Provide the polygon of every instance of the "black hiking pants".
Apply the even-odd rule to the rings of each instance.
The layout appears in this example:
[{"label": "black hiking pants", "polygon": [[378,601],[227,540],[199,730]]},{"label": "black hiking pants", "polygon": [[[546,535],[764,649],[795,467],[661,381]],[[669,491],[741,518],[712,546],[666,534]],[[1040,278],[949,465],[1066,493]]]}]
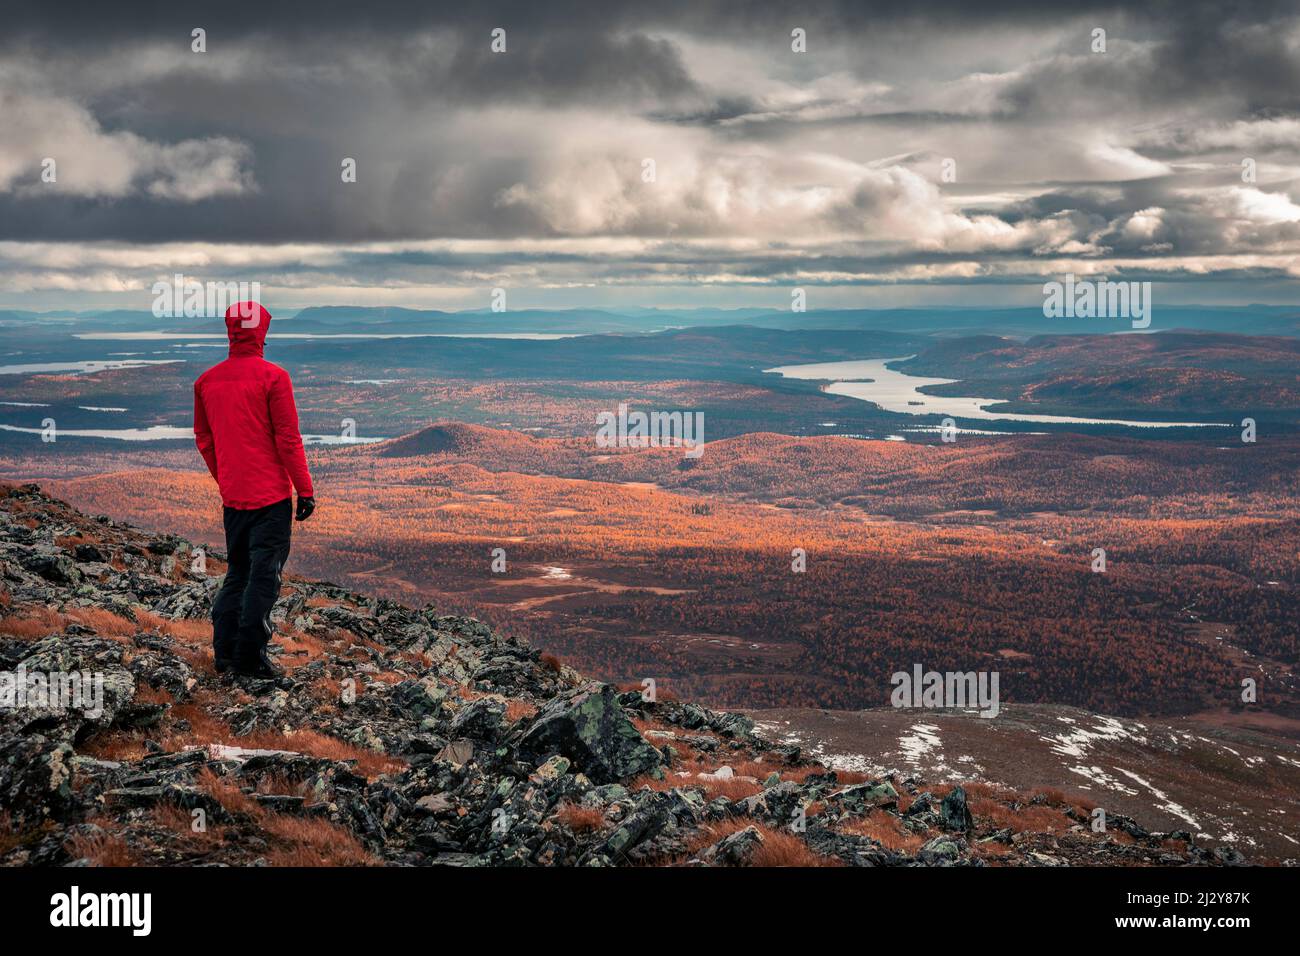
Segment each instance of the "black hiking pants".
[{"label": "black hiking pants", "polygon": [[214,651],[218,659],[253,662],[274,634],[270,616],[281,587],[281,572],[289,553],[293,512],[291,498],[279,502],[253,510],[243,510],[226,507],[223,514],[228,565],[226,577],[213,605]]}]

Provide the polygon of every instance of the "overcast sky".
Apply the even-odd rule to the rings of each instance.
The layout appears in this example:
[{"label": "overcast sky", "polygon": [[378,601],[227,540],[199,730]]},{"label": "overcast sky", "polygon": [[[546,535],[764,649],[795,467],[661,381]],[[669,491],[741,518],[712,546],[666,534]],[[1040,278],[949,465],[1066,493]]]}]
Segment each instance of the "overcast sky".
[{"label": "overcast sky", "polygon": [[[185,11],[179,3],[36,3],[6,14],[0,41],[0,308],[149,308],[153,282],[179,272],[198,279],[260,281],[270,305],[383,304],[452,309],[487,307],[492,287],[510,289],[510,305],[789,305],[791,287],[805,287],[810,307],[1041,302],[1041,281],[1068,273],[1155,280],[1166,302],[1292,302],[1300,272],[1300,5],[1258,3],[1249,14],[1209,3],[1153,4],[1144,15],[1076,2],[887,5],[671,2],[459,4],[313,1],[300,3],[220,3]],[[192,29],[205,29],[207,53],[192,52]],[[342,182],[344,159],[356,160],[357,182]],[[493,29],[505,30],[505,53],[491,51]],[[54,159],[57,182],[42,181],[44,160]],[[806,53],[792,50],[794,29],[805,31]]]}]

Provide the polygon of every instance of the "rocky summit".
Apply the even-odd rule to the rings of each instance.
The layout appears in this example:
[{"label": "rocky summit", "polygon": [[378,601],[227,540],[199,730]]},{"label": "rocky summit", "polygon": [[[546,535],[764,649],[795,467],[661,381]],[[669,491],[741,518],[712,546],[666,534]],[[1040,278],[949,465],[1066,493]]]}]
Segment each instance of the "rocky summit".
[{"label": "rocky summit", "polygon": [[279,631],[273,649],[287,676],[270,682],[215,674],[207,614],[224,570],[220,552],[84,514],[26,485],[0,489],[0,796],[0,863],[7,865],[324,865],[753,866],[1222,865],[1242,862],[1235,851],[1200,847],[1187,832],[1150,833],[1135,820],[1113,815],[1098,829],[1087,801],[1058,791],[1016,792],[985,785],[838,772],[757,735],[749,718],[587,679],[553,658],[470,619],[370,598],[327,583],[287,578],[273,618]]}]

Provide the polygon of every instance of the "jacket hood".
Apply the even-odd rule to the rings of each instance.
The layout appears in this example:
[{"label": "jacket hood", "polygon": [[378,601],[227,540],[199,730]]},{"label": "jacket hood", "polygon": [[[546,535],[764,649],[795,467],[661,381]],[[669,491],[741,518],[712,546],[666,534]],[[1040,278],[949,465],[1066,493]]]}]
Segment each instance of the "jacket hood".
[{"label": "jacket hood", "polygon": [[262,357],[265,340],[271,319],[271,314],[257,302],[245,301],[230,306],[225,315],[225,322],[230,346],[229,353],[231,357],[252,355]]}]

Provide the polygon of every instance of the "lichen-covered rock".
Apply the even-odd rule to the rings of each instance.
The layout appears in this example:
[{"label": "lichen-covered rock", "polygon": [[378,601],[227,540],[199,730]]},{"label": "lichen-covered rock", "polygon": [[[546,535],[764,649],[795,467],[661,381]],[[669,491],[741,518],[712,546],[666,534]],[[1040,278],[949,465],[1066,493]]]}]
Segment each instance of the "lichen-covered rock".
[{"label": "lichen-covered rock", "polygon": [[457,736],[489,741],[495,740],[501,729],[505,717],[506,705],[500,698],[484,697],[475,700],[461,707],[450,722],[450,732]]},{"label": "lichen-covered rock", "polygon": [[944,829],[952,831],[967,832],[973,827],[973,820],[968,805],[966,794],[963,788],[959,786],[951,791],[943,800],[940,808],[940,823]]},{"label": "lichen-covered rock", "polygon": [[74,795],[71,787],[74,753],[71,744],[51,740],[39,734],[24,736],[12,736],[0,742],[0,808],[10,817],[10,825],[19,829],[35,827],[49,818],[61,818],[74,807]]},{"label": "lichen-covered rock", "polygon": [[951,865],[961,860],[961,844],[955,839],[949,836],[939,835],[924,843],[917,853],[917,857],[921,862],[931,865]]},{"label": "lichen-covered rock", "polygon": [[703,861],[716,865],[741,866],[749,865],[754,855],[763,844],[763,838],[757,827],[751,826],[729,835],[707,848],[702,855]]},{"label": "lichen-covered rock", "polygon": [[830,794],[829,799],[837,802],[852,810],[860,811],[870,806],[896,806],[899,796],[894,787],[887,781],[874,781],[862,784],[851,785]]},{"label": "lichen-covered rock", "polygon": [[573,765],[598,784],[628,779],[656,769],[662,764],[662,755],[643,738],[618,704],[614,689],[607,684],[591,683],[581,688],[574,694],[552,700],[538,713],[519,743],[520,752],[541,759],[558,753],[571,760]]},{"label": "lichen-covered rock", "polygon": [[72,558],[63,553],[40,551],[27,554],[22,562],[22,567],[49,581],[62,584],[77,584],[81,579],[82,575]]}]

